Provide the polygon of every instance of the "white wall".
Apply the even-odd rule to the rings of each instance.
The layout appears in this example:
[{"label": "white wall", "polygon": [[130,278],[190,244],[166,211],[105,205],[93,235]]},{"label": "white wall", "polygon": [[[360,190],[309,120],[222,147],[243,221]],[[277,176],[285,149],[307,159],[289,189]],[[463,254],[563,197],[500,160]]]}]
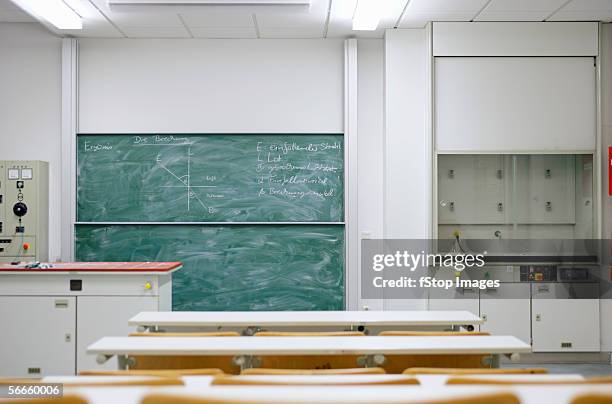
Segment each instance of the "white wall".
[{"label": "white wall", "polygon": [[83,133],[123,133],[146,132],[201,133],[239,132],[292,133],[343,132],[343,43],[342,39],[320,40],[179,40],[85,39],[80,41],[79,108],[79,131]]},{"label": "white wall", "polygon": [[61,201],[60,185],[60,123],[61,101],[61,40],[36,23],[0,23],[0,160],[43,160],[50,163],[49,227],[49,258],[54,261],[60,257],[60,203],[69,201]]}]

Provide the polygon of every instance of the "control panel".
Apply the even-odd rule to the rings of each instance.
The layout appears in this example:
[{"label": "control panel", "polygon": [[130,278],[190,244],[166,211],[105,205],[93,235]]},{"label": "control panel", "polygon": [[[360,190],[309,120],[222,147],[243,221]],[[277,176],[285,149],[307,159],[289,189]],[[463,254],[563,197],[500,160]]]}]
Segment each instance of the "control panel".
[{"label": "control panel", "polygon": [[33,261],[48,261],[48,256],[48,163],[41,161],[0,161],[0,262]]}]

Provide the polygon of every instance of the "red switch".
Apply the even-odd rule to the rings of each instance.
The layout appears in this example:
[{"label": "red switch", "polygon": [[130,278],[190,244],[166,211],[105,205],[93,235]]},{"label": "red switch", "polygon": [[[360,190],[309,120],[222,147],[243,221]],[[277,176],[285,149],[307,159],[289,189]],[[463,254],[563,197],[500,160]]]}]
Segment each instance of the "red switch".
[{"label": "red switch", "polygon": [[30,244],[28,243],[23,243],[23,250],[25,251],[29,250],[30,246]]}]

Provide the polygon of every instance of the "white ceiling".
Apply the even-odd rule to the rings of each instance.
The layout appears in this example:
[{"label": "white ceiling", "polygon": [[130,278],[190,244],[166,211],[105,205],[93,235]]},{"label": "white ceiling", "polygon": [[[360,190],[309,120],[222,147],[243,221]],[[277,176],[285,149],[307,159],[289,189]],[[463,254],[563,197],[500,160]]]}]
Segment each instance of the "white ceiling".
[{"label": "white ceiling", "polygon": [[[83,17],[84,27],[83,31],[54,31],[62,36],[91,37],[167,38],[291,38],[382,37],[385,28],[413,28],[422,27],[429,21],[612,21],[612,0],[378,0],[387,5],[387,11],[376,31],[368,32],[355,32],[351,30],[351,19],[357,0],[311,0],[311,7],[295,6],[125,6],[110,8],[107,0],[63,0],[70,5]],[[36,21],[22,11],[9,0],[0,0],[0,22],[31,22]]]}]

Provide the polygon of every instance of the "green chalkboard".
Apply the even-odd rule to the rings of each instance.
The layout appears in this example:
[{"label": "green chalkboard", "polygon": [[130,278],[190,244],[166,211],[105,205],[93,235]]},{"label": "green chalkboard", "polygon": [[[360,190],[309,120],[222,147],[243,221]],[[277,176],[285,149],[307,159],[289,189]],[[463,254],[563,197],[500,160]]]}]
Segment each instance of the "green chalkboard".
[{"label": "green chalkboard", "polygon": [[226,310],[344,310],[344,225],[291,224],[225,225],[176,224],[172,225],[149,224],[141,225],[97,225],[83,224],[75,226],[76,258],[80,261],[183,261],[184,267],[173,275],[173,310],[221,311]]},{"label": "green chalkboard", "polygon": [[77,220],[81,222],[336,222],[344,221],[343,204],[344,195],[343,182],[344,148],[342,135],[278,135],[240,134],[186,135],[82,135],[77,136]]}]

